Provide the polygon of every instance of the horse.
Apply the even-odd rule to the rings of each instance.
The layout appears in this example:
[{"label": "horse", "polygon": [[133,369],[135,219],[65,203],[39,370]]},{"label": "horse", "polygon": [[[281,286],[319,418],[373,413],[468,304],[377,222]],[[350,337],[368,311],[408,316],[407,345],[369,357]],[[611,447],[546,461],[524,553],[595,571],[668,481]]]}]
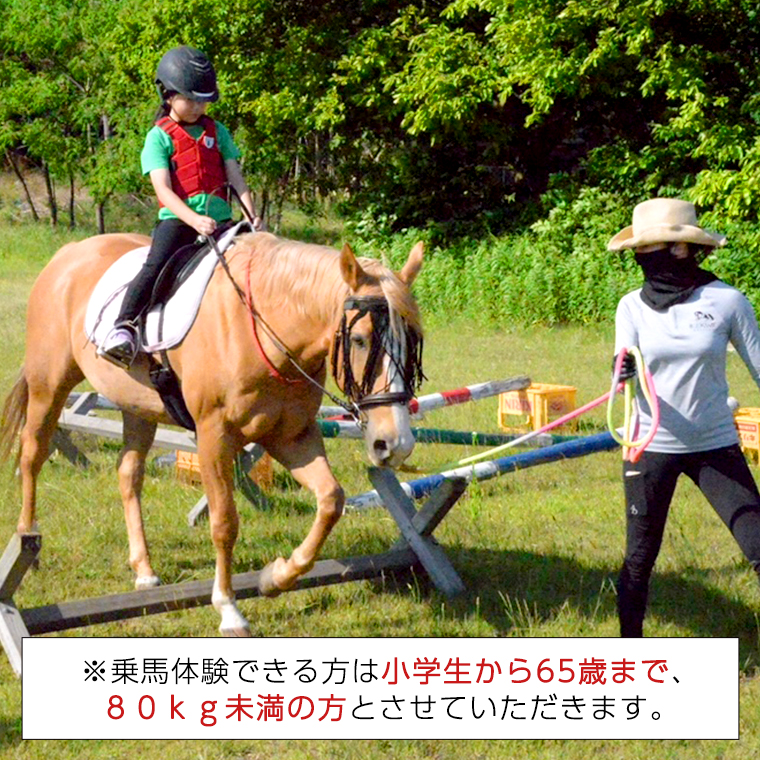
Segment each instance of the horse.
[{"label": "horse", "polygon": [[[414,448],[408,404],[422,379],[422,334],[419,311],[409,288],[422,267],[423,247],[419,242],[397,273],[373,259],[357,258],[347,243],[341,250],[283,239],[264,231],[239,236],[212,274],[194,323],[181,344],[166,352],[195,425],[200,474],[208,501],[211,538],[216,555],[212,602],[221,619],[219,630],[225,636],[250,636],[249,624],[237,607],[231,583],[233,549],[240,524],[233,497],[234,459],[246,443],[257,442],[316,498],[316,514],[309,532],[288,559],[278,557],[261,570],[260,594],[271,597],[292,587],[313,565],[327,537],[343,512],[344,494],[329,465],[317,419],[328,367],[362,429],[369,459],[375,466],[398,467]],[[159,423],[173,423],[149,377],[149,356],[140,353],[128,372],[100,358],[85,334],[84,322],[89,296],[102,274],[120,256],[151,241],[142,235],[115,232],[64,245],[51,259],[35,281],[28,300],[25,356],[17,379],[6,400],[0,422],[0,455],[8,459],[15,449],[21,482],[22,506],[17,527],[19,534],[35,530],[36,482],[59,418],[71,390],[84,379],[119,407],[123,415],[124,443],[116,466],[129,543],[129,560],[138,589],[158,585],[143,529],[141,495],[146,458]]]}]

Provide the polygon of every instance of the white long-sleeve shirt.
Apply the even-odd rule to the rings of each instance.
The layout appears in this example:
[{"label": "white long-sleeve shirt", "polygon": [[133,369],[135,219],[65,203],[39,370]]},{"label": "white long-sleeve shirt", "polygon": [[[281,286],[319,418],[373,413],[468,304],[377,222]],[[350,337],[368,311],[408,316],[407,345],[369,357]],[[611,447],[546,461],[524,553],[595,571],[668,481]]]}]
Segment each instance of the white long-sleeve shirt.
[{"label": "white long-sleeve shirt", "polygon": [[[662,312],[655,311],[640,300],[640,289],[627,294],[619,303],[616,315],[615,355],[623,348],[638,346],[653,377],[660,408],[660,422],[658,430],[648,449],[653,452],[678,453],[705,451],[738,443],[738,437],[731,412],[727,406],[728,386],[726,375],[726,358],[728,343],[732,343],[760,389],[760,332],[752,306],[740,291],[720,281],[714,281],[697,289],[689,299]],[[645,435],[651,424],[650,410],[639,388],[637,396],[641,410],[641,435]]]}]

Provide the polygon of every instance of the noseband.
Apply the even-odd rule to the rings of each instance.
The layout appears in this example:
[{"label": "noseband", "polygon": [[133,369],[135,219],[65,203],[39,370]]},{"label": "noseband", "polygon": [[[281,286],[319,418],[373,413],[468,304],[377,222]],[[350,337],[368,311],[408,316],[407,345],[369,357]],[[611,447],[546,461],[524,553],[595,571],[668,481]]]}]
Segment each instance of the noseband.
[{"label": "noseband", "polygon": [[[388,300],[383,296],[349,296],[344,303],[344,313],[334,341],[332,361],[333,376],[337,379],[342,368],[343,391],[357,409],[361,411],[378,406],[409,403],[422,381],[422,351],[423,343],[421,335],[404,323],[402,339],[405,343],[400,357],[392,349],[394,345]],[[355,324],[369,313],[372,323],[371,343],[362,378],[356,379],[351,364],[351,333]],[[386,390],[376,393],[371,393],[384,353],[388,355],[390,361],[403,383],[403,392]],[[356,310],[356,314],[349,321],[348,312]]]}]

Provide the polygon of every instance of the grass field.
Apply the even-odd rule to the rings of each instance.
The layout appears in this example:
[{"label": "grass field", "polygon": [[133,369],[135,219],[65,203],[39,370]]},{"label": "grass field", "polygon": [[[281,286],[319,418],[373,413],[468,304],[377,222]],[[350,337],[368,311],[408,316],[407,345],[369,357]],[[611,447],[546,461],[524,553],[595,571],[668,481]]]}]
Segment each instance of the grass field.
[{"label": "grass field", "polygon": [[[354,583],[240,603],[256,636],[302,636],[601,637],[617,635],[614,582],[624,546],[619,453],[607,453],[526,470],[472,486],[435,533],[468,587],[464,596],[453,601],[441,597],[422,577],[408,576],[384,583]],[[741,675],[741,741],[601,741],[567,742],[555,741],[149,742],[25,742],[21,740],[21,688],[4,657],[0,655],[0,758],[169,758],[173,760],[347,758],[399,757],[417,759],[545,758],[625,760],[656,758],[741,760],[760,756],[760,621],[760,590],[724,527],[689,483],[680,483],[652,588],[646,635],[672,637],[740,637]],[[78,442],[94,463],[85,473],[56,456],[44,467],[40,487],[39,519],[44,543],[40,569],[28,575],[15,599],[23,607],[129,590],[132,578],[126,560],[126,539],[114,470],[118,445],[82,438]],[[479,330],[468,324],[439,320],[427,325],[425,393],[525,373],[537,382],[576,385],[580,404],[608,390],[612,325],[581,328]],[[200,495],[199,489],[178,483],[173,472],[152,463],[144,491],[146,525],[156,567],[165,583],[212,577],[212,551],[206,528],[188,529],[184,515]],[[6,230],[0,244],[0,325],[4,359],[0,368],[0,392],[7,392],[22,358],[24,301],[34,276],[62,240],[45,229],[17,226]],[[242,530],[235,557],[235,572],[258,568],[299,541],[311,519],[313,501],[278,472],[279,487],[268,493],[275,510],[257,511],[240,499]],[[73,631],[72,636],[214,636],[218,622],[211,609],[199,609]],[[385,550],[397,537],[393,523],[381,510],[345,515],[326,545],[323,557],[342,557]],[[420,425],[495,432],[497,400],[493,399],[430,413]],[[337,474],[349,494],[367,490],[364,452],[357,442],[330,440],[326,444]],[[0,473],[0,535],[3,546],[15,527],[20,497],[10,467]],[[422,471],[435,469],[477,449],[449,446],[418,446],[409,463]],[[735,354],[729,363],[732,392],[745,406],[760,406],[757,390]],[[603,412],[596,410],[583,418],[583,432],[603,430]]]}]

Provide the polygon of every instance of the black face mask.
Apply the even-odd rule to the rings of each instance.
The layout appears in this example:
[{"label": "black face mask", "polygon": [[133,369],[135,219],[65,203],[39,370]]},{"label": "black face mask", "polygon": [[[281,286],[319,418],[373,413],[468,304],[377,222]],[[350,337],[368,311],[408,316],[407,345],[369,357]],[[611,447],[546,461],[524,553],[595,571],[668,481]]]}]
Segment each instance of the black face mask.
[{"label": "black face mask", "polygon": [[682,259],[677,258],[671,254],[670,247],[651,252],[634,254],[636,261],[642,269],[645,277],[645,283],[640,294],[643,301],[655,311],[665,311],[671,306],[686,301],[697,288],[718,279],[715,275],[700,268],[695,252],[690,251],[690,255]]}]

